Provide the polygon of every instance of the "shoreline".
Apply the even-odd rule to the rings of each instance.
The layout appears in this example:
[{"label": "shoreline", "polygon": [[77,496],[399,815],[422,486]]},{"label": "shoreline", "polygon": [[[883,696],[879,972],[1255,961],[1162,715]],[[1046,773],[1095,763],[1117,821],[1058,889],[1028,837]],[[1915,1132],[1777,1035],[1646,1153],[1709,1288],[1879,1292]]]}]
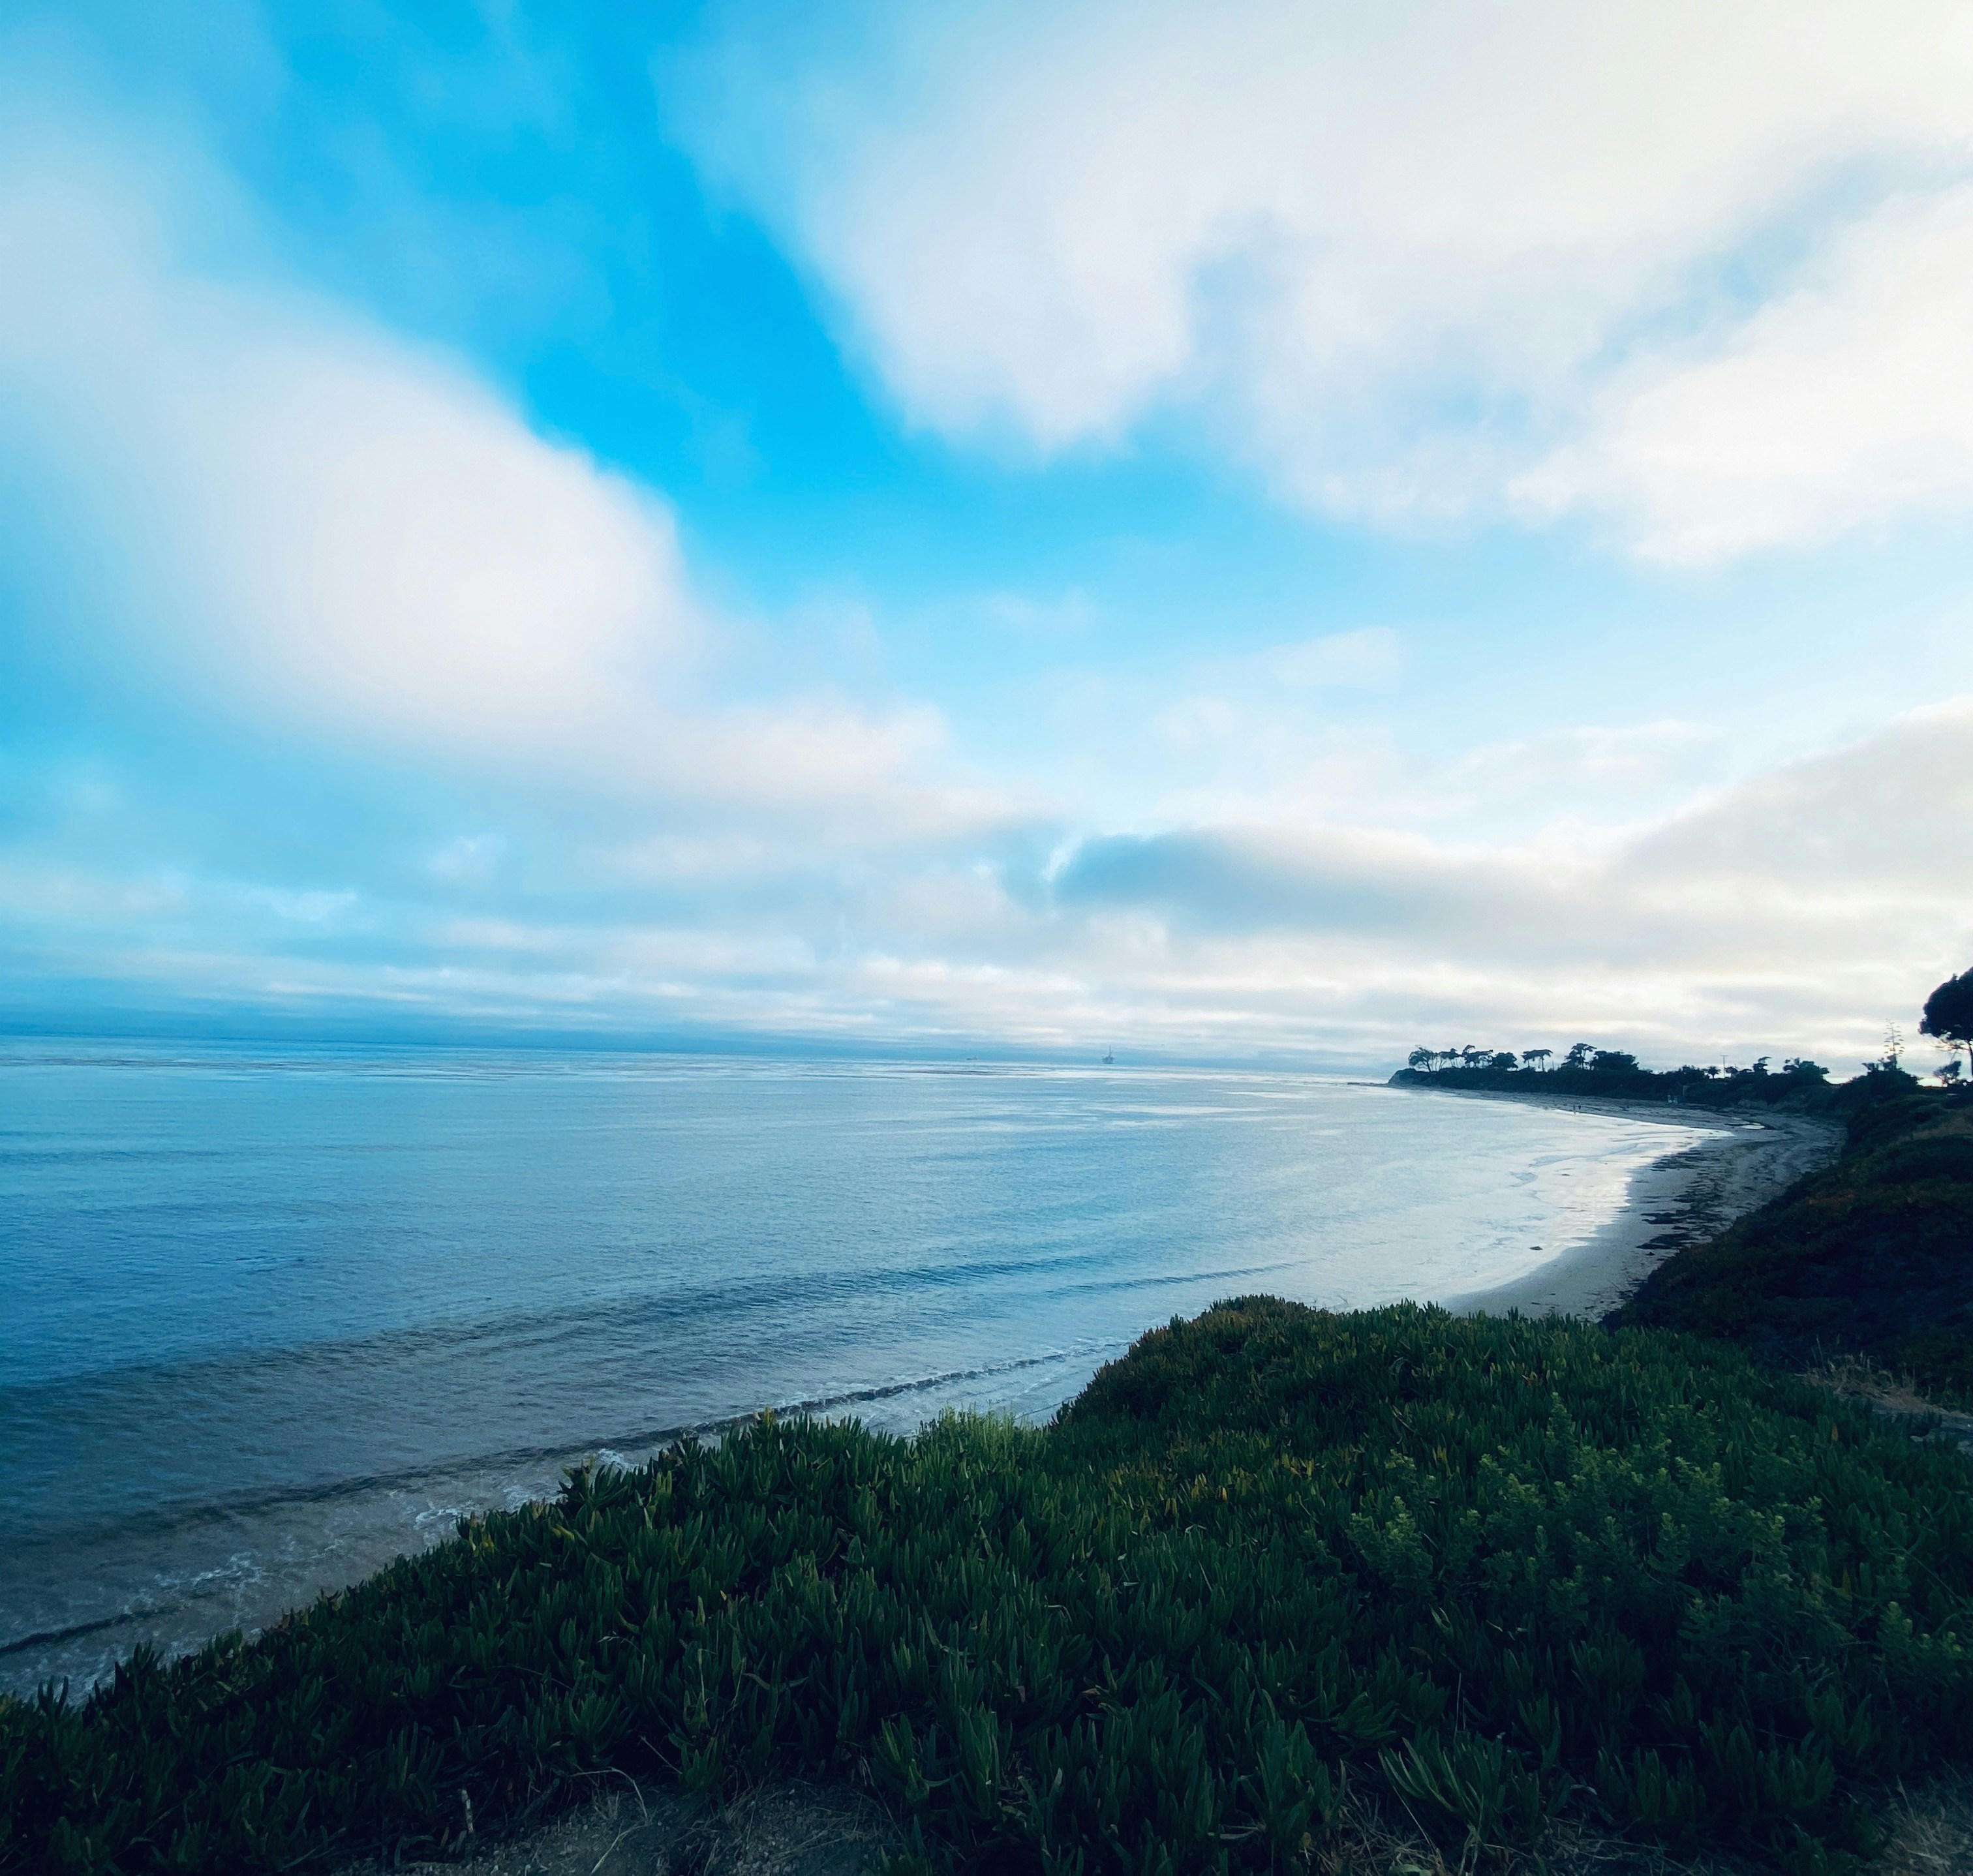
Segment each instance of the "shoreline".
[{"label": "shoreline", "polygon": [[1661,1263],[1685,1247],[1710,1239],[1837,1156],[1844,1134],[1841,1127],[1800,1114],[1768,1113],[1756,1116],[1641,1102],[1585,1100],[1515,1090],[1446,1090],[1458,1099],[1513,1102],[1586,1113],[1605,1113],[1703,1132],[1706,1137],[1634,1171],[1619,1211],[1592,1235],[1534,1271],[1503,1285],[1450,1297],[1444,1306],[1459,1314],[1559,1315],[1596,1320],[1620,1306]]}]

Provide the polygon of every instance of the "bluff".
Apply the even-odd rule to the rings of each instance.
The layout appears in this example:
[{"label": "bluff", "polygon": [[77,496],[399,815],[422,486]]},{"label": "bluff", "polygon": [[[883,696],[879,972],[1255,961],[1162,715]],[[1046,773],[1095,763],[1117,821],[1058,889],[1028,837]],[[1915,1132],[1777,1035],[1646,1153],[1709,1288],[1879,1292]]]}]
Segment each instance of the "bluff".
[{"label": "bluff", "polygon": [[1910,1380],[1940,1404],[1973,1407],[1973,1097],[1884,1082],[1854,1106],[1840,1157],[1707,1244],[1687,1247],[1660,1266],[1610,1322],[1690,1331],[1739,1344],[1769,1365],[1800,1370],[1834,1356],[1856,1356]]}]

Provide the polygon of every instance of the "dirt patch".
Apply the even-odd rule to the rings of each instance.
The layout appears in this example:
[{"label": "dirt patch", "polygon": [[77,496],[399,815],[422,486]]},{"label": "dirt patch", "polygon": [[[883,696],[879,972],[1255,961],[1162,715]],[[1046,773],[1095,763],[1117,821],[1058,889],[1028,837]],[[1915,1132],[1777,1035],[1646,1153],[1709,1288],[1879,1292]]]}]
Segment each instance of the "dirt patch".
[{"label": "dirt patch", "polygon": [[[1868,1865],[1869,1876],[1968,1876],[1973,1871],[1973,1776],[1955,1771],[1909,1791],[1899,1788],[1880,1816],[1886,1837],[1880,1856]],[[1314,1876],[1470,1876],[1488,1865],[1469,1848],[1463,1853],[1436,1843],[1397,1807],[1369,1799],[1350,1804],[1337,1828],[1318,1846],[1312,1865]],[[1552,1826],[1537,1857],[1509,1857],[1490,1866],[1504,1876],[1773,1876],[1772,1867],[1726,1855],[1674,1856],[1659,1847],[1625,1840],[1564,1819]]]},{"label": "dirt patch", "polygon": [[[587,1803],[542,1827],[488,1845],[459,1862],[352,1865],[340,1876],[384,1876],[386,1871],[446,1872],[446,1876],[862,1876],[897,1840],[887,1816],[875,1803],[844,1789],[790,1783],[761,1788],[721,1810],[620,1780]],[[1314,1848],[1313,1876],[1471,1876],[1474,1858],[1438,1844],[1399,1808],[1366,1794],[1352,1796],[1335,1829]],[[1955,1773],[1896,1796],[1883,1816],[1886,1841],[1870,1876],[1967,1876],[1973,1869],[1973,1776]],[[1677,1858],[1661,1850],[1560,1822],[1550,1832],[1538,1866],[1549,1876],[1770,1876],[1733,1858]]]},{"label": "dirt patch", "polygon": [[[1907,1422],[1934,1422],[1923,1436],[1954,1446],[1973,1456],[1973,1416],[1945,1407],[1925,1398],[1911,1376],[1889,1371],[1861,1356],[1845,1355],[1831,1358],[1803,1374],[1802,1378],[1844,1399],[1864,1402],[1883,1417]],[[1973,1871],[1972,1858],[1963,1868]]]},{"label": "dirt patch", "polygon": [[422,1871],[453,1876],[859,1876],[895,1839],[888,1820],[879,1807],[847,1790],[790,1783],[760,1788],[721,1809],[620,1780],[604,1782],[593,1800],[542,1826],[475,1848],[473,1838],[464,1840],[460,1859],[440,1863],[368,1861],[346,1867],[340,1876],[384,1876],[386,1871]]}]

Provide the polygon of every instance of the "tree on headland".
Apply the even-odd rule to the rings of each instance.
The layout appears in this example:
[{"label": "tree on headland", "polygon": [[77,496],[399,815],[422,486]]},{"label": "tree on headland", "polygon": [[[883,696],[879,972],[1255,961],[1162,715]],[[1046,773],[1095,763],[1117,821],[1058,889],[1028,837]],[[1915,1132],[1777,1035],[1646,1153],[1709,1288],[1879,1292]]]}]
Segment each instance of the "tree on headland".
[{"label": "tree on headland", "polygon": [[1968,1051],[1969,1070],[1973,1070],[1973,967],[1938,985],[1926,1002],[1919,1027],[1919,1032],[1955,1047],[1964,1047]]},{"label": "tree on headland", "polygon": [[[1569,1049],[1559,1064],[1547,1047],[1517,1052],[1470,1044],[1442,1050],[1422,1044],[1409,1051],[1402,1076],[1437,1076],[1445,1070],[1448,1084],[1462,1088],[1528,1087],[1528,1078],[1553,1067],[1559,1086],[1570,1093],[1684,1103],[1697,1098],[1700,1105],[1725,1107],[1751,1102],[1769,1106],[1813,1102],[1827,1082],[1827,1070],[1805,1057],[1788,1057],[1777,1070],[1765,1054],[1745,1067],[1719,1063],[1661,1070],[1647,1068],[1631,1052],[1582,1042]],[[1879,1064],[1871,1071],[1881,1075],[1886,1064]]]}]

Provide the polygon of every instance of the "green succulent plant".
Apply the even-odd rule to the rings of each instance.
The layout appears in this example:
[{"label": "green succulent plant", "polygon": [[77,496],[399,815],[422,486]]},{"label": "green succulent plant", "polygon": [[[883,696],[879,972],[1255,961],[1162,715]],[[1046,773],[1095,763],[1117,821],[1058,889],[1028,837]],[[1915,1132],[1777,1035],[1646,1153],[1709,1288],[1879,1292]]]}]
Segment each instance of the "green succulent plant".
[{"label": "green succulent plant", "polygon": [[954,1417],[902,1440],[846,1424],[763,1419],[710,1446],[685,1442],[638,1471],[582,1470],[555,1502],[463,1523],[456,1538],[245,1642],[229,1637],[171,1664],[140,1651],[90,1698],[0,1703],[0,1871],[277,1871],[373,1849],[437,1857],[605,1766],[716,1793],[783,1773],[865,1780],[898,1815],[911,1863],[1087,1872],[1291,1870],[1307,1863],[1356,1780],[1385,1793],[1454,1848],[1485,1853],[1534,1845],[1562,1809],[1662,1842],[1726,1845],[1807,1873],[1833,1868],[1873,1844],[1868,1793],[1973,1747],[1973,1500],[1965,1463],[1808,1388],[1764,1377],[1734,1351],[1660,1332],[1453,1316],[1410,1306],[1350,1315],[1245,1298],[1147,1335],[1045,1430]]}]

